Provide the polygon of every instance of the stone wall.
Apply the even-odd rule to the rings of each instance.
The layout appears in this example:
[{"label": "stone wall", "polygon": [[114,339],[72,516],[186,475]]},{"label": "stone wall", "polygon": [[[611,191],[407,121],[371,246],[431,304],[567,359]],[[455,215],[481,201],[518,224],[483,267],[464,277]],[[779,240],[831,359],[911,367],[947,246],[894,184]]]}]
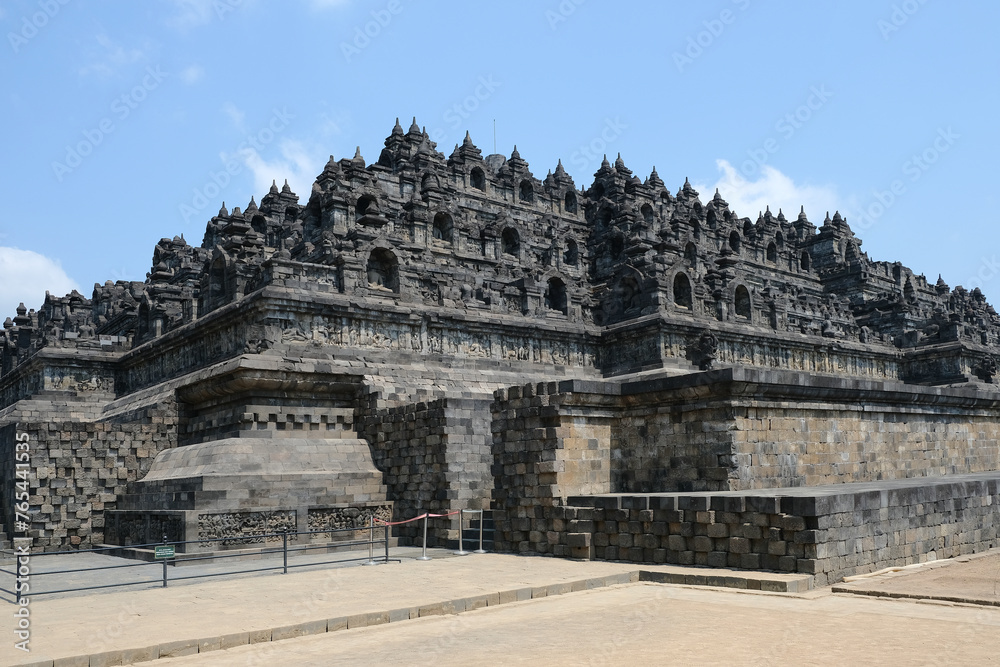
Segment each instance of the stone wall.
[{"label": "stone wall", "polygon": [[[488,509],[492,484],[488,400],[450,398],[379,409],[377,397],[373,393],[370,405],[362,411],[357,425],[359,431],[371,444],[375,464],[384,474],[388,499],[394,503],[394,520],[398,521],[412,518],[424,512],[443,513],[461,509]],[[428,545],[440,545],[458,539],[458,516],[446,519],[432,519],[428,526]],[[395,533],[403,542],[420,543],[422,539],[422,522],[396,526]]]},{"label": "stone wall", "polygon": [[176,404],[171,401],[121,416],[112,421],[86,422],[74,421],[25,421],[10,425],[0,432],[0,474],[3,484],[0,506],[6,527],[12,525],[13,473],[15,433],[28,433],[30,440],[30,509],[32,517],[30,534],[35,549],[51,551],[74,547],[91,548],[104,542],[105,511],[115,508],[116,500],[124,494],[127,483],[143,478],[159,451],[177,446],[178,421]]},{"label": "stone wall", "polygon": [[915,562],[933,552],[942,557],[990,548],[997,540],[996,504],[1000,464],[1000,396],[968,390],[856,381],[833,377],[735,368],[693,375],[627,383],[569,381],[532,384],[496,392],[493,410],[494,496],[498,548],[522,553],[807,572],[824,582],[890,565]]},{"label": "stone wall", "polygon": [[611,447],[617,467],[611,490],[645,492],[676,490],[700,491],[790,487],[956,474],[1000,470],[1000,395],[970,390],[919,386],[780,371],[733,368],[695,376],[624,384],[620,389],[622,410]]},{"label": "stone wall", "polygon": [[498,473],[497,500],[501,506],[510,505],[510,498],[556,498],[583,493],[739,490],[868,481],[1000,470],[1000,395],[976,391],[858,380],[785,371],[765,371],[737,367],[704,373],[620,383],[573,380],[534,384],[496,392],[494,406],[494,452]]},{"label": "stone wall", "polygon": [[809,488],[718,493],[577,496],[569,498],[565,506],[537,506],[536,512],[497,523],[498,549],[579,558],[800,572],[814,575],[815,585],[826,585],[852,575],[934,559],[984,551],[997,545],[1000,538],[1000,473],[983,473],[946,478],[914,479],[862,484],[844,484]]}]

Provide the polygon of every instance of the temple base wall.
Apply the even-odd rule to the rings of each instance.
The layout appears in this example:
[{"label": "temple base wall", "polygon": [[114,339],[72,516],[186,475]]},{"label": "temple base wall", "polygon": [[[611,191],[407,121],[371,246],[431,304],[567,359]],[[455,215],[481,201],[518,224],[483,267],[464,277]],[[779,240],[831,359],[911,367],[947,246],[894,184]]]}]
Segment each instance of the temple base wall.
[{"label": "temple base wall", "polygon": [[523,510],[496,518],[500,550],[599,560],[674,564],[805,573],[814,575],[814,585],[823,586],[857,574],[988,550],[1000,544],[1000,473],[995,472],[940,478],[926,478],[803,488],[691,494],[616,494],[570,497],[564,506],[538,506],[531,512]]},{"label": "temple base wall", "polygon": [[29,532],[34,549],[51,551],[69,548],[94,548],[105,541],[105,511],[114,508],[129,483],[143,478],[158,454],[177,445],[178,422],[176,402],[161,403],[106,421],[24,421],[9,425],[0,432],[0,477],[3,481],[1,506],[5,526],[14,526],[14,508],[10,503],[15,497],[15,439],[17,434],[27,434],[30,473],[28,477],[31,524]]},{"label": "temple base wall", "polygon": [[777,570],[814,574],[821,584],[860,572],[987,549],[997,544],[1000,462],[1000,395],[977,391],[862,381],[800,373],[733,368],[712,372],[626,383],[571,381],[526,385],[496,392],[493,407],[494,511],[498,550],[572,557]]},{"label": "temple base wall", "polygon": [[574,380],[526,385],[496,392],[493,413],[494,455],[499,472],[496,499],[502,507],[521,498],[546,499],[593,493],[738,490],[870,481],[1000,470],[1000,394],[969,389],[943,388],[859,380],[786,371],[766,371],[738,367],[709,372],[623,383]]}]

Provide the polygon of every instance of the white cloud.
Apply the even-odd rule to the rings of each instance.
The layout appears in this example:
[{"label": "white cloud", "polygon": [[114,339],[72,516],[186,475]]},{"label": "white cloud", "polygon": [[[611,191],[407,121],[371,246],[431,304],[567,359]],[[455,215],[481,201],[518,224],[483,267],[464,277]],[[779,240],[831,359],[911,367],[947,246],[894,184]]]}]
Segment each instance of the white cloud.
[{"label": "white cloud", "polygon": [[245,113],[238,108],[231,102],[226,102],[222,108],[223,112],[229,117],[236,129],[241,132],[245,131],[244,121],[245,117]]},{"label": "white cloud", "polygon": [[202,67],[198,65],[192,65],[181,71],[180,76],[181,79],[185,84],[192,85],[196,83],[202,79],[204,75],[204,71]]},{"label": "white cloud", "polygon": [[336,117],[332,117],[329,113],[324,112],[319,114],[320,122],[318,129],[319,135],[325,139],[340,135],[342,132],[343,114],[340,114]]},{"label": "white cloud", "polygon": [[170,0],[176,11],[168,20],[168,24],[174,27],[187,28],[203,25],[211,21],[214,15],[213,6],[214,0]]},{"label": "white cloud", "polygon": [[[308,151],[301,142],[292,140],[283,140],[280,145],[281,157],[266,161],[253,147],[241,150],[236,157],[251,171],[254,177],[254,192],[261,196],[269,190],[273,179],[279,186],[287,179],[290,187],[303,201],[308,199],[312,184],[326,162],[322,155]],[[230,156],[223,155],[223,161],[228,160]]]},{"label": "white cloud", "polygon": [[[838,208],[838,196],[833,186],[800,185],[774,167],[763,165],[759,179],[750,182],[726,160],[718,159],[716,163],[721,175],[714,185],[693,184],[700,194],[703,202],[709,201],[717,188],[732,210],[742,217],[748,217],[755,221],[757,214],[769,206],[775,215],[781,208],[789,219],[794,219],[803,205],[811,221],[818,224],[824,218],[827,211],[832,212]],[[845,202],[840,200],[840,208],[845,208]]]},{"label": "white cloud", "polygon": [[84,76],[92,74],[104,77],[109,77],[115,74],[121,68],[144,59],[146,55],[142,49],[134,48],[127,48],[113,41],[107,34],[103,32],[95,35],[95,40],[101,48],[90,54],[92,61],[79,69],[79,75]]},{"label": "white cloud", "polygon": [[0,322],[8,316],[13,317],[18,304],[23,302],[28,309],[39,309],[44,301],[46,290],[55,295],[62,296],[75,289],[80,290],[79,285],[67,275],[57,261],[35,252],[11,247],[0,247]]},{"label": "white cloud", "polygon": [[312,8],[321,10],[339,7],[347,5],[350,0],[311,0]]},{"label": "white cloud", "polygon": [[224,20],[237,11],[242,10],[252,5],[256,7],[262,4],[257,0],[166,0],[175,10],[165,21],[167,25],[181,30],[185,30],[205,25],[215,20]]}]

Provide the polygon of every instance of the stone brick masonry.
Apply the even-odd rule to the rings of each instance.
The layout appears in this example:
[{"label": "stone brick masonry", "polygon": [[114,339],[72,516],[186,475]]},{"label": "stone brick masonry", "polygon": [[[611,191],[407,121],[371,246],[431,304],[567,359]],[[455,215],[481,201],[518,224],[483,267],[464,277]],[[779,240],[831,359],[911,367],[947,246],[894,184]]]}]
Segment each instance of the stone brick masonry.
[{"label": "stone brick masonry", "polygon": [[[534,384],[497,391],[493,405],[495,521],[500,548],[521,552],[604,559],[777,570],[814,574],[821,583],[891,565],[988,549],[998,542],[997,472],[962,477],[961,470],[994,471],[998,466],[996,400],[965,391],[865,382],[863,387],[845,379],[743,369],[729,369],[698,375],[629,383],[570,381]],[[865,400],[864,406],[843,404],[845,394]],[[652,487],[679,493],[638,495]],[[858,481],[831,486],[816,486],[818,482]]]},{"label": "stone brick masonry", "polygon": [[[30,534],[35,548],[52,551],[71,547],[92,548],[104,543],[105,511],[113,509],[129,483],[142,479],[158,452],[177,446],[177,404],[167,402],[114,420],[93,422],[51,421],[11,425],[0,431],[0,447],[12,452],[15,432],[28,433],[31,469],[29,502],[33,515]],[[2,457],[0,461],[3,494],[8,498],[14,498],[13,457]],[[13,506],[4,518],[5,525],[13,526]]]},{"label": "stone brick masonry", "polygon": [[[488,418],[488,401],[482,400],[450,398],[379,410],[375,396],[371,400],[372,407],[362,417],[362,432],[372,444],[374,463],[382,470],[389,485],[389,496],[393,499],[397,520],[409,519],[425,511],[444,513],[460,509],[489,509],[487,499],[494,482],[490,470],[492,459]],[[440,545],[458,538],[458,518],[434,520],[428,527],[428,545]],[[397,534],[405,541],[420,538],[422,525],[413,523],[398,527]]]},{"label": "stone brick masonry", "polygon": [[982,551],[1000,545],[1000,472],[928,480],[916,479],[765,491],[680,494],[602,495],[569,497],[564,505],[539,506],[521,516],[497,519],[497,529],[504,537],[500,549],[599,560],[663,563],[806,573],[814,576],[814,584],[822,586],[855,574]]}]

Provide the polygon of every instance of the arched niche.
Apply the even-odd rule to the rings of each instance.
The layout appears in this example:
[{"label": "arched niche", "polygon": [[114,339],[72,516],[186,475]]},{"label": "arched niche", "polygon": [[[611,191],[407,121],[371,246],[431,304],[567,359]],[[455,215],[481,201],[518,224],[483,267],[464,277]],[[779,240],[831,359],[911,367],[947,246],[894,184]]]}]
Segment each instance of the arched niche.
[{"label": "arched niche", "polygon": [[687,309],[691,309],[693,305],[691,283],[687,276],[683,273],[677,273],[674,278],[673,283],[673,298],[676,306]]},{"label": "arched niche", "polygon": [[551,310],[559,312],[565,315],[568,311],[566,288],[565,284],[559,277],[551,277],[548,281],[544,297],[546,307]]},{"label": "arched niche", "polygon": [[734,310],[737,317],[751,319],[752,307],[750,294],[747,288],[743,285],[738,285],[734,293]]},{"label": "arched niche", "polygon": [[381,288],[395,293],[399,293],[398,261],[392,252],[383,248],[376,248],[370,253],[367,265],[367,280],[370,287]]},{"label": "arched niche", "polygon": [[454,227],[453,220],[450,214],[443,212],[439,212],[434,217],[432,225],[432,237],[436,240],[449,244],[453,242],[453,229]]}]

